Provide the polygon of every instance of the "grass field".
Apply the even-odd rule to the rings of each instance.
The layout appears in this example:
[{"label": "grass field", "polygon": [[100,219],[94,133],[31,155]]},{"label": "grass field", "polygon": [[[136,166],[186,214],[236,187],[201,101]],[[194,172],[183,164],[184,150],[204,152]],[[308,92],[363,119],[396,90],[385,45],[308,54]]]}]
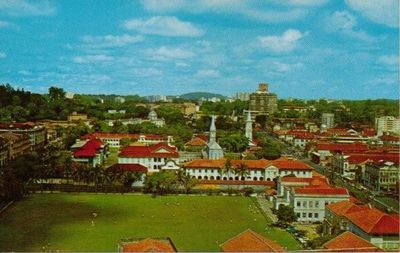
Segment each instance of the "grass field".
[{"label": "grass field", "polygon": [[[285,231],[270,227],[265,219],[258,211],[250,198],[234,196],[165,196],[153,198],[147,195],[82,194],[42,194],[32,195],[22,201],[16,203],[0,215],[0,251],[42,251],[44,246],[53,251],[116,251],[118,242],[123,238],[142,237],[170,237],[179,251],[219,251],[218,245],[246,229],[250,228],[292,250],[300,247],[296,240]],[[98,217],[93,217],[92,212],[97,212]]]}]

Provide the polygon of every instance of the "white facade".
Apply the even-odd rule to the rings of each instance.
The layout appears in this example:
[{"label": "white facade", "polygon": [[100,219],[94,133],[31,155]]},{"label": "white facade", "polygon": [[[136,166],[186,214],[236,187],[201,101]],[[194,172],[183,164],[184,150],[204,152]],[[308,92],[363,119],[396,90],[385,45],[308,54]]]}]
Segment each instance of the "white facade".
[{"label": "white facade", "polygon": [[150,157],[145,157],[141,158],[135,157],[136,158],[128,157],[119,157],[118,160],[118,164],[139,164],[144,166],[148,168],[148,172],[155,172],[159,171],[162,167],[168,165],[167,162],[171,160],[176,163],[180,162],[178,158],[170,158]]},{"label": "white facade", "polygon": [[327,128],[329,129],[334,127],[334,114],[332,113],[323,113],[321,119],[321,125],[323,125]]},{"label": "white facade", "polygon": [[377,135],[379,136],[387,132],[392,132],[398,134],[400,134],[400,118],[396,118],[392,116],[384,116],[375,119],[375,127],[377,131]]},{"label": "white facade", "polygon": [[400,245],[399,237],[397,236],[387,236],[371,235],[365,232],[357,226],[355,225],[350,221],[348,223],[348,230],[353,233],[363,238],[378,247],[388,251],[395,251],[399,249]]},{"label": "white facade", "polygon": [[[274,166],[269,166],[263,169],[248,169],[249,174],[245,181],[272,181],[279,176],[283,176],[292,174],[297,177],[306,178],[312,178],[312,170],[292,170],[294,169],[287,170],[283,169],[279,169]],[[223,180],[241,180],[233,171],[229,174],[223,173],[223,169],[219,168],[193,168],[185,168],[188,174],[198,179]]]},{"label": "white facade", "polygon": [[325,217],[325,205],[349,199],[349,195],[322,195],[318,194],[312,195],[303,195],[295,194],[293,190],[290,193],[290,206],[292,206],[298,218],[298,221],[303,222],[308,222],[323,221]]}]

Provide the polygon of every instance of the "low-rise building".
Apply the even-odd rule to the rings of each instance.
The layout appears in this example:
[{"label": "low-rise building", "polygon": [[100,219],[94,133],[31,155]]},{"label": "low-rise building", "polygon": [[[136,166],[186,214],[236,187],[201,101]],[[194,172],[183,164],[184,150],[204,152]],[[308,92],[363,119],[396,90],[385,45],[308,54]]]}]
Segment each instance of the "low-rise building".
[{"label": "low-rise building", "polygon": [[385,133],[393,133],[400,134],[400,118],[398,118],[391,116],[383,116],[375,119],[375,128],[377,131],[377,135],[380,136],[384,134]]},{"label": "low-rise building", "polygon": [[119,155],[118,160],[118,164],[139,164],[147,168],[149,172],[157,172],[163,169],[177,170],[181,168],[178,166],[179,160],[179,154],[177,148],[166,143],[159,143],[154,145],[148,146],[128,146],[122,149]]},{"label": "low-rise building", "polygon": [[42,148],[45,144],[47,140],[47,136],[45,127],[44,126],[35,124],[31,122],[28,122],[24,123],[18,123],[0,124],[0,133],[3,132],[10,132],[18,134],[26,134],[29,136],[31,144],[32,149],[35,150]]},{"label": "low-rise building", "polygon": [[364,185],[374,191],[399,191],[398,187],[400,179],[400,170],[399,165],[392,162],[381,161],[379,162],[369,162],[366,164],[363,182],[364,182]]},{"label": "low-rise building", "polygon": [[276,242],[269,239],[255,232],[248,228],[247,230],[237,235],[223,243],[220,246],[222,252],[283,252],[286,250]]},{"label": "low-rise building", "polygon": [[100,140],[96,139],[89,139],[91,140],[79,141],[70,148],[73,150],[73,161],[81,163],[87,164],[92,167],[94,167],[98,165],[102,165],[107,157],[107,151],[108,149],[107,144],[103,144]]},{"label": "low-rise building", "polygon": [[9,161],[14,159],[19,156],[27,153],[31,151],[32,151],[31,139],[30,139],[29,135],[25,134],[17,134],[10,131],[8,132],[4,132],[0,133],[0,137],[1,137],[7,140],[9,144],[8,147],[8,156],[7,160]]},{"label": "low-rise building", "polygon": [[369,209],[345,214],[345,217],[348,221],[348,230],[353,233],[357,235],[370,242],[376,246],[385,250],[398,250],[400,247],[399,237],[400,231],[399,215],[390,215],[383,212],[375,208],[369,208]]},{"label": "low-rise building", "polygon": [[[205,180],[213,180],[234,181],[238,180],[247,181],[272,181],[279,176],[292,175],[304,178],[311,178],[313,169],[308,165],[300,161],[283,158],[275,160],[230,160],[231,166],[231,171],[226,171],[227,163],[227,159],[216,159],[218,160],[200,159],[194,160],[186,163],[184,168],[189,175],[198,179]],[[240,178],[240,176],[236,174],[234,170],[239,167],[243,167],[248,171],[246,178]]]},{"label": "low-rise building", "polygon": [[128,140],[133,142],[137,142],[141,144],[147,145],[151,145],[163,142],[170,144],[174,141],[172,136],[165,136],[150,134],[129,134],[109,133],[96,132],[94,133],[85,135],[80,138],[84,140],[87,139],[99,139],[103,142],[108,144],[110,146],[108,147],[113,147],[117,148],[121,147],[121,140],[127,139]]},{"label": "low-rise building", "polygon": [[68,116],[67,120],[70,122],[79,121],[84,121],[88,120],[88,115],[83,113],[80,113],[74,112],[69,115]]},{"label": "low-rise building", "polygon": [[358,236],[351,232],[347,231],[346,231],[334,238],[327,242],[323,245],[323,251],[336,252],[378,252],[383,251],[383,250],[364,239]]}]

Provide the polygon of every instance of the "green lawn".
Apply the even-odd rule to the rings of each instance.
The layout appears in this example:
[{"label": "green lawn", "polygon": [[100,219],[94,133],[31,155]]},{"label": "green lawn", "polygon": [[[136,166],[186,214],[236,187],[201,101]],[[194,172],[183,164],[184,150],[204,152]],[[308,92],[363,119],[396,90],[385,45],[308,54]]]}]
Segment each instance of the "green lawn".
[{"label": "green lawn", "polygon": [[[0,251],[41,251],[43,246],[48,245],[46,250],[75,251],[116,251],[119,240],[123,238],[138,237],[170,237],[179,251],[219,251],[218,245],[248,228],[258,232],[292,250],[300,247],[296,240],[285,231],[269,227],[265,219],[254,206],[250,198],[243,197],[213,196],[165,196],[153,198],[147,195],[82,194],[40,194],[32,195],[22,201],[16,203],[0,216]],[[97,212],[98,216],[94,218],[91,212]]]}]

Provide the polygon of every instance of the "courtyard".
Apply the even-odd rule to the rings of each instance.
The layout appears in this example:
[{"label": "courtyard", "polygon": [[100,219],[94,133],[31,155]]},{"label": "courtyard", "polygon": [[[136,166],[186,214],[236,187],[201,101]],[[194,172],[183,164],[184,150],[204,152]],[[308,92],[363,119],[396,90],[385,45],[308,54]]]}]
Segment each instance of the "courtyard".
[{"label": "courtyard", "polygon": [[249,197],[231,196],[158,196],[153,198],[149,195],[91,194],[82,193],[76,194],[35,194],[15,203],[0,215],[0,251],[116,251],[118,242],[122,239],[127,238],[160,237],[170,237],[179,251],[219,251],[219,245],[241,232],[249,228],[277,242],[289,250],[300,249],[300,245],[291,234],[285,231],[272,227]]}]

